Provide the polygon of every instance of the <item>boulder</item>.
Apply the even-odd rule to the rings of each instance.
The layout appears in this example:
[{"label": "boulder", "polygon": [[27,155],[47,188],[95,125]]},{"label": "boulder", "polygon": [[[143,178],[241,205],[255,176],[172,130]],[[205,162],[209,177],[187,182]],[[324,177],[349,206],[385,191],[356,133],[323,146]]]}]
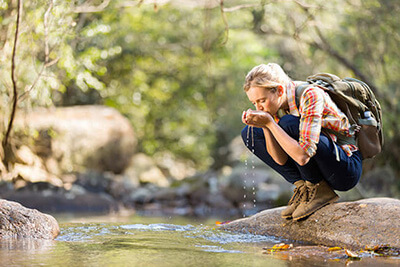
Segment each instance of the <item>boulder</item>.
[{"label": "boulder", "polygon": [[112,108],[104,106],[88,106],[59,107],[48,109],[40,108],[28,113],[20,114],[16,119],[15,129],[30,129],[37,133],[35,142],[34,153],[45,159],[53,157],[59,162],[59,166],[62,173],[69,173],[73,171],[83,171],[90,169],[101,171],[109,171],[115,173],[122,173],[130,161],[131,157],[135,151],[137,140],[130,122],[116,110]]},{"label": "boulder", "polygon": [[157,165],[167,177],[176,180],[182,180],[188,177],[190,177],[196,174],[196,169],[193,162],[189,160],[185,160],[176,158],[171,152],[166,152],[165,151],[156,153],[153,158]]},{"label": "boulder", "polygon": [[304,242],[319,245],[344,247],[350,249],[364,249],[365,246],[372,247],[379,245],[387,245],[394,248],[400,248],[400,200],[389,198],[372,198],[360,200],[355,202],[345,202],[329,205],[317,211],[306,219],[297,222],[280,218],[280,213],[284,207],[265,210],[248,218],[242,218],[221,226],[220,229],[229,231],[274,236],[285,239]]},{"label": "boulder", "polygon": [[157,165],[153,158],[148,156],[143,153],[138,153],[133,156],[129,164],[124,173],[130,180],[134,185],[139,185],[139,183],[151,183],[161,187],[165,187],[169,186],[169,182],[167,178],[160,169]]},{"label": "boulder", "polygon": [[0,239],[11,238],[23,238],[46,239],[54,239],[60,232],[59,226],[55,218],[49,215],[41,213],[36,210],[25,208],[21,204],[14,202],[0,199]]}]

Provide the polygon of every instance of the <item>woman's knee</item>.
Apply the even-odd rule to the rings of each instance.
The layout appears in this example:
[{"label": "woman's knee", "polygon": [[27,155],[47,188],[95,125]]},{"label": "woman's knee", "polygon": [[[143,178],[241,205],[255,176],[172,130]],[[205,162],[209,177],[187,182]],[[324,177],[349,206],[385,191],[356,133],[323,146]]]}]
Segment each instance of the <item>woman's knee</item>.
[{"label": "woman's knee", "polygon": [[299,124],[300,122],[299,117],[292,115],[285,115],[279,120],[278,125],[287,133],[292,137],[297,138],[299,134]]}]

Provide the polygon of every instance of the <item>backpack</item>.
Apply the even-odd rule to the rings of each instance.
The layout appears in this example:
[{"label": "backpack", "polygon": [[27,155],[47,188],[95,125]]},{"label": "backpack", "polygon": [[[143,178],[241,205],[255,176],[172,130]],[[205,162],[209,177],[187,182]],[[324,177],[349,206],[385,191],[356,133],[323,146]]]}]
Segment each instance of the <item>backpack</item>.
[{"label": "backpack", "polygon": [[[346,115],[349,120],[350,126],[350,134],[355,134],[357,147],[358,147],[364,159],[373,157],[381,152],[383,144],[383,135],[382,112],[381,107],[373,92],[367,84],[359,80],[352,78],[346,78],[342,79],[335,75],[327,73],[318,73],[307,78],[307,82],[296,86],[296,104],[299,106],[301,94],[310,86],[316,86],[326,91],[341,111]],[[352,143],[350,140],[348,143]]]}]

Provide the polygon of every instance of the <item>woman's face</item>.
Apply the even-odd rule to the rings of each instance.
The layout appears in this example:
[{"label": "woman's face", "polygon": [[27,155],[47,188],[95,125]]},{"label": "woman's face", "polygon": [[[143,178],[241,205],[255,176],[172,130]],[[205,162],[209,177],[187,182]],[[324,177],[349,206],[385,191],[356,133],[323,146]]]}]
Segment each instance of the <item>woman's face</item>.
[{"label": "woman's face", "polygon": [[263,111],[270,113],[271,115],[275,115],[277,113],[281,106],[281,98],[283,90],[284,89],[280,86],[275,90],[270,90],[260,87],[251,87],[246,93],[250,102],[252,102],[256,109],[256,110]]}]

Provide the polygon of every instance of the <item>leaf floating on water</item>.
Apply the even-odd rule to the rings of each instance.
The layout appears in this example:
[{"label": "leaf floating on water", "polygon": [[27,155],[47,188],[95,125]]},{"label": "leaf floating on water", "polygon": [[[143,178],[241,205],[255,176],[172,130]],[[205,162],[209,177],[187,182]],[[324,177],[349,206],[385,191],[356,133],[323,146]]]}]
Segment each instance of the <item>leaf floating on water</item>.
[{"label": "leaf floating on water", "polygon": [[344,248],[338,247],[331,247],[327,249],[329,250],[327,251],[336,251],[341,250]]},{"label": "leaf floating on water", "polygon": [[359,255],[356,253],[347,249],[345,249],[345,253],[349,258],[354,259],[360,259]]},{"label": "leaf floating on water", "polygon": [[225,222],[216,221],[215,223],[217,226],[226,224],[232,221],[223,221]]},{"label": "leaf floating on water", "polygon": [[265,250],[269,252],[279,251],[283,251],[293,248],[293,244],[289,244],[281,243],[280,244],[276,244],[271,248],[262,248]]},{"label": "leaf floating on water", "polygon": [[400,249],[396,248],[398,249],[392,247],[388,245],[377,245],[372,247],[366,246],[364,250],[376,256],[400,256]]}]

